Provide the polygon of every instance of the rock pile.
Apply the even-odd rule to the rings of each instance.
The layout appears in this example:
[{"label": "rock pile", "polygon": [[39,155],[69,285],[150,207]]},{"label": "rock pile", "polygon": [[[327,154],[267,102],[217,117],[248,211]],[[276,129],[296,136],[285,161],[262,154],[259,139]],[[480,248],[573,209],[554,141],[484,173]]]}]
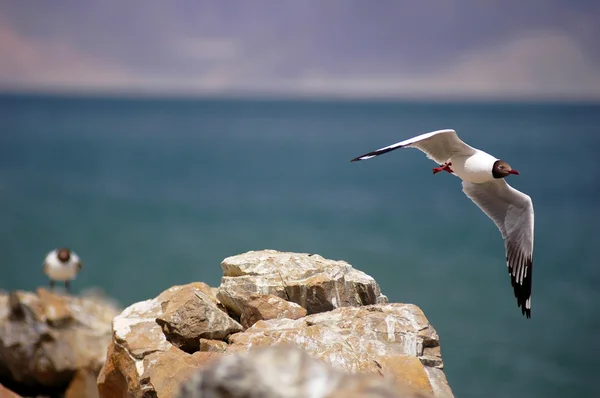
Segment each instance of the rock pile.
[{"label": "rock pile", "polygon": [[65,398],[97,397],[96,379],[105,359],[107,347],[111,339],[111,320],[121,311],[115,305],[100,297],[78,297],[59,295],[40,287],[36,293],[17,291],[0,295],[0,384],[21,395],[30,396],[51,396],[64,394]]},{"label": "rock pile", "polygon": [[155,298],[131,305],[113,320],[113,329],[105,364],[98,378],[99,397],[274,397],[312,396],[317,397],[418,397],[453,397],[444,375],[438,335],[418,307],[408,304],[389,304],[374,279],[343,261],[328,260],[316,255],[289,253],[266,250],[229,257],[222,262],[224,276],[217,290],[203,283],[193,283],[168,289]]}]

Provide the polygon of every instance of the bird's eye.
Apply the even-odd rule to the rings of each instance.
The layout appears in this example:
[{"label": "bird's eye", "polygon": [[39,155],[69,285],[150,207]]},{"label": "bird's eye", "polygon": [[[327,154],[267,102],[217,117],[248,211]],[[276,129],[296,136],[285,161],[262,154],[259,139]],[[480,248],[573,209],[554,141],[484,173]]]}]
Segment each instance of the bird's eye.
[{"label": "bird's eye", "polygon": [[504,169],[504,166],[503,165],[499,165],[498,168],[500,169]]}]

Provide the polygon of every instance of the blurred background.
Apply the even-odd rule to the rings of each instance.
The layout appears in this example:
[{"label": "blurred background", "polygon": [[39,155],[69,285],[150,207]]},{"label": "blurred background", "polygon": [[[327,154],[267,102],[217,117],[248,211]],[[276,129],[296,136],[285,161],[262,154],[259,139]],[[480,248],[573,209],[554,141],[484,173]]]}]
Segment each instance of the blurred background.
[{"label": "blurred background", "polygon": [[[328,258],[345,260],[375,278],[391,301],[418,304],[440,335],[446,374],[457,397],[543,397],[594,396],[596,386],[600,300],[600,168],[596,158],[600,145],[600,3],[593,1],[362,1],[101,1],[0,1],[0,288],[32,290],[48,283],[40,268],[47,252],[59,246],[70,246],[86,264],[73,286],[75,292],[98,286],[124,305],[152,297],[175,284],[202,281],[219,286],[221,259],[250,250],[269,249],[316,253]],[[506,269],[502,239],[494,224],[462,194],[459,180],[445,173],[432,176],[433,163],[417,150],[400,151],[366,162],[348,163],[353,157],[412,136],[441,128],[454,128],[465,141],[506,160],[522,174],[509,182],[532,197],[536,213],[532,318],[525,320],[517,306]]]}]

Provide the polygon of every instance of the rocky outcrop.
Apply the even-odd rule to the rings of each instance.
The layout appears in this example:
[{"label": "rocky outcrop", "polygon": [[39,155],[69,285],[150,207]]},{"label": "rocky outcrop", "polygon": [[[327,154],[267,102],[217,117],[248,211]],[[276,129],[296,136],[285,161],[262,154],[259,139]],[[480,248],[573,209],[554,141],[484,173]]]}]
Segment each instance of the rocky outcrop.
[{"label": "rocky outcrop", "polygon": [[[199,391],[214,391],[213,397],[278,397],[284,395],[264,389],[278,379],[291,383],[308,383],[328,397],[352,396],[395,397],[388,383],[392,383],[410,396],[453,397],[445,378],[437,334],[418,307],[408,304],[388,304],[375,280],[345,262],[328,260],[316,255],[277,252],[269,250],[226,258],[222,264],[224,276],[215,296],[214,289],[199,283],[173,287],[153,299],[137,303],[127,308],[113,320],[113,337],[108,349],[107,359],[98,379],[100,397],[176,397],[181,385],[194,378],[188,393],[195,394]],[[267,350],[254,354],[254,348],[285,346],[290,356],[287,364],[285,350]],[[228,379],[240,381],[225,387]],[[247,386],[251,391],[242,393]]]},{"label": "rocky outcrop", "polygon": [[91,395],[81,392],[95,386],[95,381],[106,356],[106,350],[111,338],[111,320],[121,310],[100,296],[80,297],[60,295],[40,287],[36,293],[17,291],[0,296],[0,383],[17,393],[24,396],[62,394],[68,391],[66,397],[95,397],[97,393]]},{"label": "rocky outcrop", "polygon": [[199,372],[183,385],[178,398],[229,398],[234,397],[257,398],[366,398],[424,398],[428,396],[408,388],[399,387],[387,379],[375,375],[365,374],[351,374],[335,368],[326,362],[316,359],[294,345],[282,345],[264,348],[259,348],[245,354],[227,356],[220,359],[211,366]]}]

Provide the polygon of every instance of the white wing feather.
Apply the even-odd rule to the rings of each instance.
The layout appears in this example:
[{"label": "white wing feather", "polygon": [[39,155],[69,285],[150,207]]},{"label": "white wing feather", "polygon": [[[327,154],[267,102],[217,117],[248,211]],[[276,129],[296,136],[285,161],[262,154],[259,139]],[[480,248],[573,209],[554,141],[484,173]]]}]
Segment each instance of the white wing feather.
[{"label": "white wing feather", "polygon": [[419,149],[438,164],[442,164],[448,161],[452,156],[459,155],[472,155],[477,151],[465,143],[459,138],[454,130],[450,129],[445,129],[423,134],[376,150],[353,159],[352,161],[364,160],[404,147],[411,147]]},{"label": "white wing feather", "polygon": [[530,317],[531,299],[531,287],[534,232],[534,214],[533,205],[530,197],[508,185],[504,179],[497,179],[481,184],[477,184],[463,181],[463,191],[488,217],[492,219],[500,231],[505,242],[507,264],[515,294],[519,305],[526,314]]}]

